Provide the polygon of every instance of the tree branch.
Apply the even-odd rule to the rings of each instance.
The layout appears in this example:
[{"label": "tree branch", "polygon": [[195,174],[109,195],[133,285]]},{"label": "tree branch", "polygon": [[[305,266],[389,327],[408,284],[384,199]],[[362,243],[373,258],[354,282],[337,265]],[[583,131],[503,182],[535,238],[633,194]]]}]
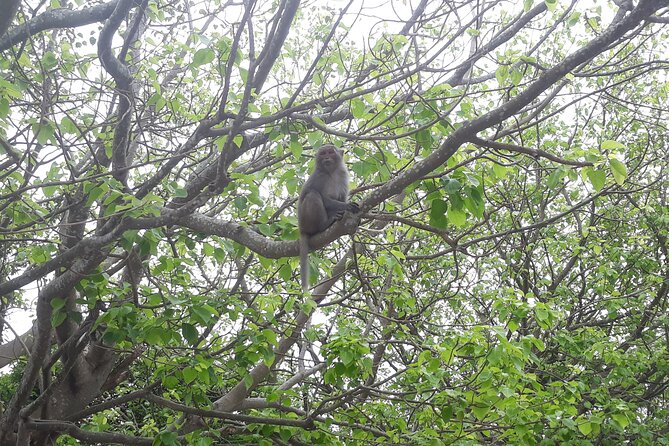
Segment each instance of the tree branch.
[{"label": "tree branch", "polygon": [[583,162],[564,159],[543,150],[524,147],[512,144],[486,140],[476,137],[470,139],[471,142],[482,147],[486,147],[498,150],[509,151],[529,155],[536,158],[541,157],[545,158],[560,164],[580,167],[593,166],[594,164],[590,162],[584,161]]},{"label": "tree branch", "polygon": [[5,0],[3,7],[3,15],[0,16],[0,37],[2,37],[11,25],[14,19],[19,7],[21,0]]},{"label": "tree branch", "polygon": [[34,337],[36,333],[36,323],[34,322],[31,328],[26,332],[23,335],[17,336],[12,340],[0,346],[0,368],[4,367],[24,355],[29,355],[34,341]]},{"label": "tree branch", "polygon": [[24,41],[32,36],[49,29],[78,27],[102,21],[106,19],[111,15],[120,0],[111,0],[113,1],[81,10],[59,9],[49,10],[27,22],[8,31],[0,40],[0,51],[8,49],[14,45]]},{"label": "tree branch", "polygon": [[46,432],[54,432],[65,433],[76,439],[95,444],[119,444],[137,446],[151,446],[154,442],[152,438],[135,437],[117,433],[95,432],[83,430],[71,422],[63,421],[41,420],[30,420],[25,423],[25,427],[30,430]]},{"label": "tree branch", "polygon": [[642,0],[632,12],[608,28],[582,48],[568,56],[560,63],[549,69],[523,91],[501,106],[486,113],[480,117],[463,125],[446,138],[434,152],[376,190],[360,203],[361,210],[366,211],[385,201],[388,197],[393,196],[418,179],[434,170],[447,161],[459,148],[462,144],[475,138],[480,131],[490,128],[500,123],[533,101],[542,93],[561,79],[572,70],[580,65],[589,61],[627,32],[640,24],[649,16],[663,6],[663,2],[658,0]]},{"label": "tree branch", "polygon": [[285,6],[282,10],[276,32],[268,36],[266,44],[261,53],[261,58],[259,62],[258,68],[254,76],[253,85],[254,90],[257,92],[261,89],[271,69],[280,53],[286,38],[291,28],[292,22],[300,4],[300,0],[286,0]]}]

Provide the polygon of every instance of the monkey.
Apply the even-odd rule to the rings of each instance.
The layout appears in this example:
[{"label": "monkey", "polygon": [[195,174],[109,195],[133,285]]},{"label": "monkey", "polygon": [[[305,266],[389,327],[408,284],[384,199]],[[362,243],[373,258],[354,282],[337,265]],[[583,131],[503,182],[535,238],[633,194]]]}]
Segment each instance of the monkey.
[{"label": "monkey", "polygon": [[331,144],[326,144],[319,149],[316,156],[315,169],[302,188],[298,201],[298,224],[300,235],[300,265],[302,290],[306,292],[309,286],[309,273],[308,256],[310,247],[309,242],[310,237],[325,230],[335,221],[341,219],[345,211],[356,213],[360,210],[356,203],[348,202],[348,191],[349,175],[343,160],[343,152]]}]

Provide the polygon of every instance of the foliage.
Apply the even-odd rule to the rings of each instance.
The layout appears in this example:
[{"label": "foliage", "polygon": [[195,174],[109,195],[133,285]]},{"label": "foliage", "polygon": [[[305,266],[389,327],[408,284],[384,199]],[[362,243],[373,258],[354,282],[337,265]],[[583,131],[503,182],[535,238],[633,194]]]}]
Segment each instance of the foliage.
[{"label": "foliage", "polygon": [[[106,3],[24,2],[7,31],[0,22],[0,307],[6,344],[0,347],[1,365],[18,362],[1,383],[0,444],[286,444],[553,445],[669,445],[667,391],[669,384],[667,125],[669,9],[659,0],[631,2],[482,2],[421,1],[412,9],[402,1],[352,2],[337,9],[314,2],[138,2],[115,0]],[[310,296],[300,292],[295,199],[313,165],[313,151],[326,142],[345,148],[354,197],[362,210],[312,238],[312,275],[319,279]],[[6,316],[26,302],[35,302],[35,330],[20,342],[32,350],[25,363]]]}]

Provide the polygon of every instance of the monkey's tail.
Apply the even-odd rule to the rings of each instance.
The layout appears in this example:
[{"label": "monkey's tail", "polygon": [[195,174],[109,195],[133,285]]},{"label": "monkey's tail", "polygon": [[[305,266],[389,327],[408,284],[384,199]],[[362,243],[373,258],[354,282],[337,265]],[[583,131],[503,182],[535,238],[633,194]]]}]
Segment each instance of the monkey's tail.
[{"label": "monkey's tail", "polygon": [[301,233],[300,238],[300,243],[299,247],[300,255],[300,270],[301,284],[302,288],[305,293],[309,290],[309,264],[308,260],[309,250],[309,236]]}]

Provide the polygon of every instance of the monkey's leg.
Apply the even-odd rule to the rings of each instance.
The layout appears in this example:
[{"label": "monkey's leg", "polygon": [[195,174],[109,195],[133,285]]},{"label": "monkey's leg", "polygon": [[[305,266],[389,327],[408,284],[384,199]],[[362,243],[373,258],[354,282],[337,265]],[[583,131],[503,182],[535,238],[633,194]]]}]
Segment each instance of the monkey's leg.
[{"label": "monkey's leg", "polygon": [[313,235],[321,231],[328,226],[327,222],[329,218],[328,213],[323,203],[321,194],[315,190],[311,190],[302,196],[298,208],[298,221],[301,234]]}]

